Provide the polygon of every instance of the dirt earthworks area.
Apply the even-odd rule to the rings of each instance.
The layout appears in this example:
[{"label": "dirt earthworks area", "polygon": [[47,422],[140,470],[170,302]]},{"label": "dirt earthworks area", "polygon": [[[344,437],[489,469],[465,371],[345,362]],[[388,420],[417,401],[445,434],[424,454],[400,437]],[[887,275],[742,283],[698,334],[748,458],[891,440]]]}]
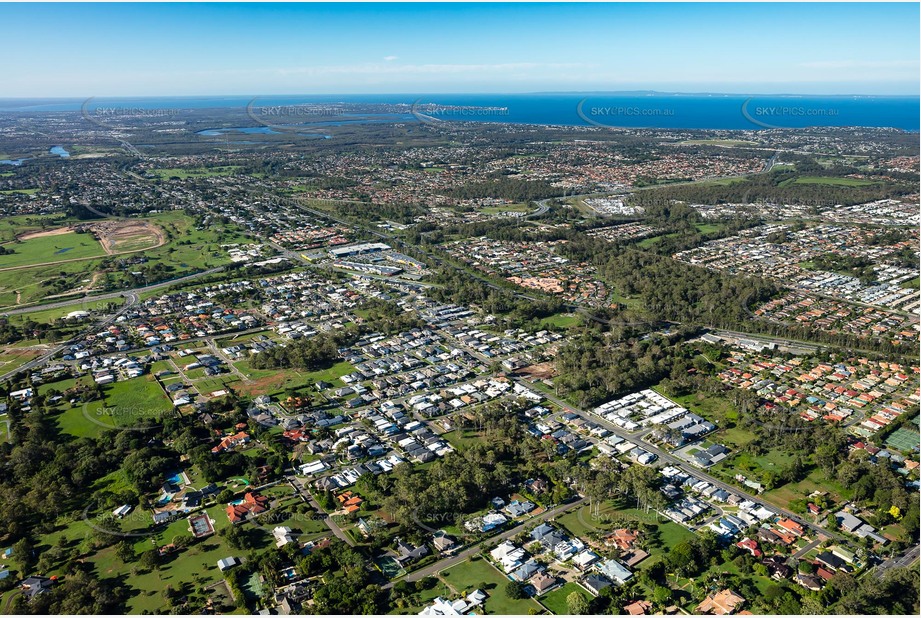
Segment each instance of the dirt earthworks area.
[{"label": "dirt earthworks area", "polygon": [[99,241],[106,253],[112,255],[156,248],[166,243],[165,233],[157,226],[145,221],[123,220],[97,222],[75,226],[73,230],[86,229],[92,233]]}]

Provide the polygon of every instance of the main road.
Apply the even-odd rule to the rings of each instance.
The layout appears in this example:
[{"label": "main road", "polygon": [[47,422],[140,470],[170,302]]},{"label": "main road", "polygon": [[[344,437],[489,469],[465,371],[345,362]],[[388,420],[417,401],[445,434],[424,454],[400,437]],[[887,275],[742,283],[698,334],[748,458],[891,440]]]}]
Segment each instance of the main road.
[{"label": "main road", "polygon": [[77,297],[53,303],[29,306],[0,312],[0,316],[7,315],[15,315],[66,307],[80,304],[120,298],[132,295],[137,295],[158,289],[187,282],[207,275],[222,271],[225,267],[217,267],[165,281],[128,290],[114,292],[91,296]]},{"label": "main road", "polygon": [[[183,283],[210,274],[222,271],[222,266],[175,279],[125,291],[111,293],[23,309],[15,310],[0,315],[7,315],[18,314],[69,306],[79,303],[125,298],[125,304],[113,314],[93,323],[79,334],[72,338],[55,346],[40,356],[7,373],[0,375],[0,383],[6,382],[18,373],[28,371],[45,363],[52,359],[67,347],[86,335],[97,331],[101,328],[108,325],[140,301],[139,294],[161,288]],[[255,330],[263,330],[263,327]]]},{"label": "main road", "polygon": [[878,578],[883,578],[886,572],[893,568],[902,568],[907,567],[918,561],[919,557],[919,550],[921,546],[915,545],[904,551],[900,556],[895,556],[885,561],[873,569],[873,574]]},{"label": "main road", "polygon": [[138,298],[136,294],[129,291],[126,295],[126,304],[115,313],[96,322],[92,325],[73,338],[59,344],[42,355],[30,361],[7,373],[0,375],[0,383],[6,382],[21,372],[28,371],[47,362],[62,351],[68,346],[74,343],[87,334],[89,334],[111,323],[119,316],[125,312],[138,302]]}]

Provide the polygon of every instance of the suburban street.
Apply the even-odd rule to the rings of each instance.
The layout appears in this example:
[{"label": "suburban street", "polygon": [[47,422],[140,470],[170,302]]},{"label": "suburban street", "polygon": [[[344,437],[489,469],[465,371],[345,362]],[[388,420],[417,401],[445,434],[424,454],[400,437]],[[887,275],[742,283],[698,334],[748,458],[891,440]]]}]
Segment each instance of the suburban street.
[{"label": "suburban street", "polygon": [[[411,582],[430,576],[464,561],[476,554],[486,545],[490,545],[501,542],[518,534],[524,524],[531,524],[551,519],[583,503],[586,498],[578,498],[577,500],[561,505],[534,517],[518,522],[516,526],[510,528],[497,535],[470,546],[452,556],[447,557],[419,570],[409,573],[404,579]],[[393,587],[393,581],[383,586],[384,590]]]},{"label": "suburban street", "polygon": [[124,313],[137,303],[139,299],[135,291],[124,293],[126,302],[117,312],[95,323],[70,340],[61,343],[52,348],[42,355],[22,365],[15,369],[0,376],[0,383],[7,381],[20,372],[24,372],[41,365],[53,358],[68,346],[85,335],[93,332],[111,323],[119,316]]},{"label": "suburban street", "polygon": [[326,515],[323,519],[324,524],[332,531],[334,535],[350,546],[355,546],[354,542],[337,524],[330,515],[326,514],[307,489],[298,480],[291,472],[284,476],[288,482],[303,501],[311,505],[317,513]]},{"label": "suburban street", "polygon": [[[770,505],[771,509],[798,523],[830,538],[838,539],[843,538],[838,534],[804,520],[799,516],[785,509],[779,507],[763,499],[745,492],[737,487],[726,483],[708,474],[703,470],[689,466],[686,462],[655,446],[643,440],[643,448],[648,451],[654,453],[662,460],[696,477],[704,480],[720,488],[756,502],[764,502]],[[544,392],[546,398],[565,410],[576,413],[601,425],[613,433],[626,440],[636,441],[641,439],[652,429],[648,428],[632,434],[611,423],[603,418],[575,407],[559,398]],[[527,387],[527,382],[518,378],[514,379]]]}]

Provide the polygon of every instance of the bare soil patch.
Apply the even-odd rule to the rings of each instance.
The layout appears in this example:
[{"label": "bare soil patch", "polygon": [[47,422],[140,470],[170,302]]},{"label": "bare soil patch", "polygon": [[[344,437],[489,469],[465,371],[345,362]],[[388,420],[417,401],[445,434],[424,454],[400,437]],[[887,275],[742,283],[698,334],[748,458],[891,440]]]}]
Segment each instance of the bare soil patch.
[{"label": "bare soil patch", "polygon": [[165,244],[166,238],[163,230],[150,222],[137,220],[116,220],[87,224],[87,227],[99,241],[106,253],[111,255],[155,248]]},{"label": "bare soil patch", "polygon": [[516,371],[517,374],[528,377],[532,379],[549,379],[557,375],[557,373],[553,364],[549,362],[542,363],[531,365],[520,369]]},{"label": "bare soil patch", "polygon": [[53,236],[66,234],[75,231],[73,227],[68,226],[50,230],[46,230],[34,232],[30,232],[17,236],[18,240],[27,240],[37,238]]}]

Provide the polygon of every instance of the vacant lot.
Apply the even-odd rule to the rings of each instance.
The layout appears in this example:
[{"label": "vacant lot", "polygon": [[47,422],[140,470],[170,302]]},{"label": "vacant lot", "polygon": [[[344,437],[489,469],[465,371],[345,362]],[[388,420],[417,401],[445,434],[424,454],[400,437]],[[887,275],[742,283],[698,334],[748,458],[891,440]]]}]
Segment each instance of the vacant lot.
[{"label": "vacant lot", "polygon": [[345,384],[338,378],[354,371],[354,366],[344,361],[339,362],[327,369],[314,372],[305,372],[292,369],[284,370],[261,370],[251,368],[249,360],[243,360],[232,363],[238,370],[252,381],[240,384],[240,391],[246,394],[267,394],[281,396],[286,389],[312,389],[318,381],[325,381],[339,388]]},{"label": "vacant lot", "polygon": [[574,592],[581,593],[586,600],[591,598],[590,594],[578,584],[571,582],[567,582],[563,586],[552,591],[539,598],[541,603],[556,615],[567,615],[569,611],[568,605],[566,600],[569,595]]},{"label": "vacant lot", "polygon": [[205,178],[219,176],[227,176],[235,174],[239,168],[238,166],[223,166],[206,168],[202,167],[196,168],[159,168],[153,169],[148,172],[162,180],[174,178],[184,179],[191,178]]},{"label": "vacant lot", "polygon": [[[817,184],[835,186],[860,187],[876,184],[872,181],[846,177],[818,177],[805,176],[794,179],[791,183],[795,184]],[[784,181],[780,186],[789,185],[791,181]]]},{"label": "vacant lot", "polygon": [[106,430],[121,427],[130,427],[143,423],[155,422],[165,413],[173,409],[172,403],[151,374],[129,380],[116,382],[104,387],[104,401],[99,400],[65,410],[57,419],[59,429],[63,432],[79,437],[96,437]]},{"label": "vacant lot", "polygon": [[41,351],[33,349],[23,349],[10,346],[0,349],[0,375],[14,370],[33,359],[41,355]]},{"label": "vacant lot", "polygon": [[505,587],[510,580],[487,561],[482,559],[466,561],[438,574],[443,581],[453,588],[456,594],[469,593],[485,584],[485,592],[489,595],[484,604],[483,608],[487,614],[510,614],[527,615],[531,609],[539,611],[540,607],[536,602],[530,599],[513,600],[506,594]]},{"label": "vacant lot", "polygon": [[25,239],[8,243],[3,246],[15,253],[0,256],[0,269],[8,269],[75,259],[99,257],[106,255],[103,247],[91,234],[71,232],[65,227],[63,233],[47,233],[47,235],[32,236]]},{"label": "vacant lot", "polygon": [[743,140],[723,139],[701,139],[699,140],[687,140],[680,143],[683,145],[706,145],[732,147],[739,146],[758,146],[757,142]]}]

